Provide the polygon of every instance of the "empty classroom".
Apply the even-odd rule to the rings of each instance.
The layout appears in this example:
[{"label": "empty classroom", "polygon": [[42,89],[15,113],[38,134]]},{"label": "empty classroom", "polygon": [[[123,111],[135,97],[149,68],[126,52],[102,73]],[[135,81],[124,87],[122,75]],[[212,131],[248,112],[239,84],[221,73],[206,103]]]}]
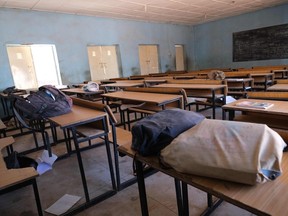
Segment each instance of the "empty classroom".
[{"label": "empty classroom", "polygon": [[[110,216],[151,215],[184,216],[209,215],[218,216],[287,215],[288,184],[287,175],[288,170],[286,146],[288,138],[287,120],[288,100],[287,80],[288,68],[288,4],[286,0],[152,0],[53,0],[0,0],[0,97],[1,101],[0,108],[0,216],[37,215],[101,215]],[[36,113],[36,97],[49,97],[49,102],[38,102],[39,108]],[[180,151],[183,145],[184,149],[180,159]]]}]

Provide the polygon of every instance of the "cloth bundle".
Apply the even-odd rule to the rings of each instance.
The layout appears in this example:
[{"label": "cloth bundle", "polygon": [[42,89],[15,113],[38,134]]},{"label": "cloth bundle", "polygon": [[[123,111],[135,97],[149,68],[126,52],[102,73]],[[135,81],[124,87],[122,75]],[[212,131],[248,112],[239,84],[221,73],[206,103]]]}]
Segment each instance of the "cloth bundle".
[{"label": "cloth bundle", "polygon": [[167,146],[161,152],[161,162],[165,165],[171,167],[180,172],[221,179],[236,182],[252,185],[265,182],[268,180],[273,180],[281,174],[281,161],[284,148],[286,144],[277,132],[262,124],[205,119],[198,124],[182,133],[177,137]]}]

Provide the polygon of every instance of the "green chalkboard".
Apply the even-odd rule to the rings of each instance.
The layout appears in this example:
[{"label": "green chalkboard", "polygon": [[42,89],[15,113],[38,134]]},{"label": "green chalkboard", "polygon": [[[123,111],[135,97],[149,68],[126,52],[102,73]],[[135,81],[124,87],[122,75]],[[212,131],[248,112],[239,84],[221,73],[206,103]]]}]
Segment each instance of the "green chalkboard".
[{"label": "green chalkboard", "polygon": [[283,59],[288,58],[288,24],[284,24],[282,25],[272,26],[268,27],[238,32],[233,33],[233,62],[246,61],[260,60],[277,59]]}]

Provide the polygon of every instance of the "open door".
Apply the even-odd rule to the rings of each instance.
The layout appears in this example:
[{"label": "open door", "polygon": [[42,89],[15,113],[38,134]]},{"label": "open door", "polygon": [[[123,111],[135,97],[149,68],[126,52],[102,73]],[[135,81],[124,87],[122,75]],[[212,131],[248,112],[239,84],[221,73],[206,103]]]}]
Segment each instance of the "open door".
[{"label": "open door", "polygon": [[59,69],[58,60],[56,49],[54,45],[7,45],[7,51],[11,70],[14,82],[15,87],[19,89],[35,89],[43,85],[49,84],[52,85],[62,85],[62,82]]}]

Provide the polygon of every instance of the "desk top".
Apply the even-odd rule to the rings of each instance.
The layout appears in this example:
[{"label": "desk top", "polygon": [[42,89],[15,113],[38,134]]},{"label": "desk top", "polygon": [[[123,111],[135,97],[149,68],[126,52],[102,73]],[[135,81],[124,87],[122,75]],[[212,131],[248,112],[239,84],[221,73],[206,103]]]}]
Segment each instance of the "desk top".
[{"label": "desk top", "polygon": [[180,83],[182,84],[164,83],[166,84],[161,84],[153,86],[153,87],[164,88],[175,88],[190,89],[194,89],[205,90],[203,89],[210,90],[215,90],[219,89],[226,88],[226,85],[222,85],[198,84],[190,84]]},{"label": "desk top", "polygon": [[267,91],[288,91],[288,83],[286,84],[275,84],[267,88]]},{"label": "desk top", "polygon": [[150,165],[154,168],[168,175],[183,181],[190,185],[223,199],[228,202],[259,215],[288,215],[287,201],[288,199],[288,153],[283,153],[282,164],[281,162],[283,174],[274,181],[263,183],[265,184],[257,184],[252,186],[230,182],[206,177],[202,177],[194,175],[180,173],[172,169],[164,169],[159,163],[159,159],[156,157],[144,157],[137,154],[131,149],[131,146],[126,144],[118,148],[119,152],[126,154],[131,157]]},{"label": "desk top", "polygon": [[67,93],[83,94],[87,95],[94,94],[102,94],[104,91],[103,90],[95,91],[96,92],[92,91],[94,92],[90,91],[92,92],[85,91],[81,88],[72,88],[70,89],[65,89],[61,90],[62,92]]},{"label": "desk top", "polygon": [[263,76],[267,77],[271,76],[271,77],[275,74],[271,73],[250,73],[251,77],[258,77],[256,76],[263,77]]},{"label": "desk top", "polygon": [[226,78],[225,80],[228,82],[247,82],[252,81],[255,79],[251,78]]},{"label": "desk top", "polygon": [[[38,176],[38,172],[32,167],[23,168],[19,169],[7,169],[5,164],[4,159],[2,154],[0,154],[0,177],[1,175],[0,182],[0,190],[7,188],[10,186],[32,179]],[[7,146],[13,143],[14,139],[11,137],[6,137],[1,139],[0,140],[0,151]]]},{"label": "desk top", "polygon": [[[288,101],[267,100],[255,99],[240,99],[228,104],[222,106],[223,111],[224,110],[245,111],[261,113],[267,113],[275,115],[281,115],[288,116],[288,111],[287,106],[288,108]],[[245,107],[236,106],[236,104],[244,101],[248,101],[264,103],[272,103],[273,105],[273,106],[267,109],[259,109],[255,108]]]},{"label": "desk top", "polygon": [[123,82],[125,81],[118,82],[118,81],[114,83],[104,84],[100,86],[107,87],[117,87],[121,88],[130,87],[139,87],[144,86],[144,82],[140,80],[140,82],[136,80],[137,81],[127,81]]},{"label": "desk top", "polygon": [[48,118],[50,121],[58,125],[62,128],[66,128],[71,127],[90,122],[97,120],[107,116],[106,112],[88,108],[76,105],[73,105],[72,108],[71,112],[58,116]]},{"label": "desk top", "polygon": [[277,72],[275,73],[280,72],[278,73],[284,72],[288,72],[288,69],[275,69],[277,70],[272,70],[272,72]]},{"label": "desk top", "polygon": [[103,97],[112,98],[122,99],[125,100],[130,100],[144,102],[154,103],[159,106],[172,102],[180,100],[182,101],[182,95],[166,94],[140,92],[126,91],[118,91],[116,92],[102,94]]}]

